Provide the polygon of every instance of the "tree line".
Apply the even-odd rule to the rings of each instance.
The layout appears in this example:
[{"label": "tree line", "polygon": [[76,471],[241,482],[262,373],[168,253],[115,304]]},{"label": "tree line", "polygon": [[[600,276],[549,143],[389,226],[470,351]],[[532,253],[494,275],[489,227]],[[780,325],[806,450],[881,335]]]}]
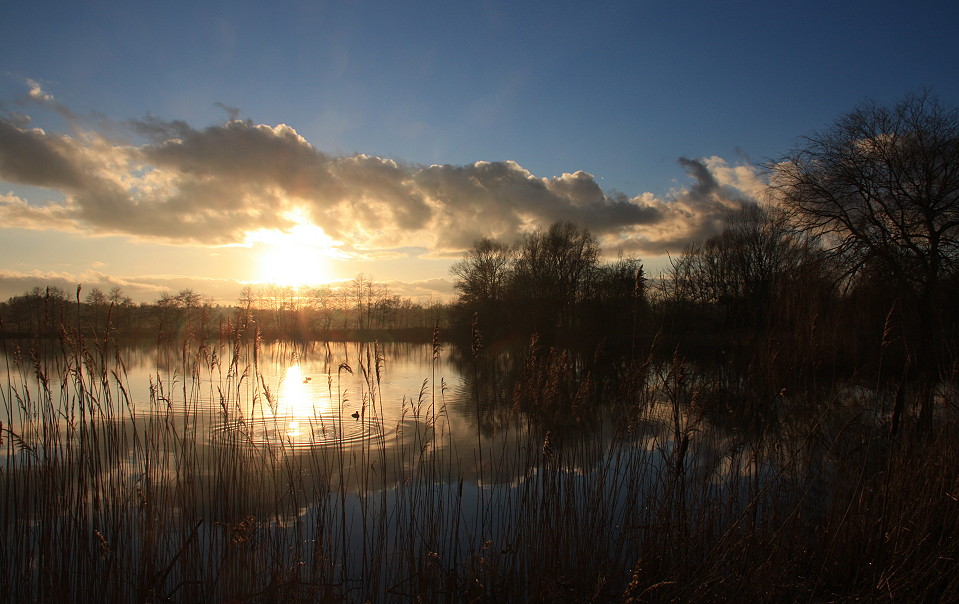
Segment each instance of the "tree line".
[{"label": "tree line", "polygon": [[592,234],[569,223],[557,223],[511,244],[486,238],[476,241],[452,269],[458,295],[452,316],[462,332],[474,321],[499,334],[506,330],[566,334],[582,342],[596,332],[614,340],[641,333],[721,355],[746,354],[745,363],[770,361],[748,356],[759,349],[785,367],[871,366],[894,359],[903,373],[927,376],[949,374],[959,336],[959,113],[929,93],[909,95],[891,107],[865,102],[825,130],[805,136],[798,147],[765,167],[769,185],[766,198],[729,212],[721,234],[685,247],[650,288],[639,260],[631,257],[605,263]]},{"label": "tree line", "polygon": [[438,326],[447,327],[447,305],[438,298],[420,302],[393,293],[388,284],[375,281],[371,276],[360,273],[347,283],[336,286],[302,287],[267,285],[259,287],[244,286],[238,301],[238,320],[244,328],[254,321],[261,331],[268,333],[302,335],[369,334],[386,330],[409,333],[431,331]]},{"label": "tree line", "polygon": [[602,261],[598,243],[590,232],[569,222],[556,222],[547,229],[531,233],[511,244],[488,238],[479,239],[451,269],[458,297],[452,309],[453,324],[460,334],[475,333],[479,329],[491,338],[534,333],[547,338],[564,338],[593,336],[610,337],[610,326],[624,327],[626,333],[646,307],[646,281],[641,260],[630,257],[621,257],[613,261]]},{"label": "tree line", "polygon": [[118,286],[106,292],[94,287],[87,290],[81,284],[72,296],[58,286],[36,287],[0,303],[0,334],[8,336],[26,337],[56,335],[61,329],[77,329],[83,332],[100,335],[115,334],[138,337],[169,336],[203,338],[230,331],[255,333],[265,337],[372,337],[385,330],[400,332],[402,337],[428,338],[437,325],[445,329],[447,322],[447,305],[436,299],[419,302],[393,294],[386,284],[377,282],[367,275],[360,274],[343,286],[303,287],[269,285],[244,287],[235,305],[216,304],[205,294],[189,288],[163,293],[152,303],[136,303]]}]

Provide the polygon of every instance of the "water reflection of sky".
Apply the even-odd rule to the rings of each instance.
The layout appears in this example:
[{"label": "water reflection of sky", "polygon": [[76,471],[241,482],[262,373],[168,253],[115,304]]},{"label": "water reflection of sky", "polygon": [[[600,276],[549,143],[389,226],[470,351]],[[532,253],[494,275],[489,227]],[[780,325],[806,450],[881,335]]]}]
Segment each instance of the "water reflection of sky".
[{"label": "water reflection of sky", "polygon": [[[679,502],[692,518],[711,516],[720,501],[728,518],[743,518],[746,509],[761,519],[757,496],[787,468],[820,461],[760,456],[733,432],[708,429],[702,414],[690,416],[653,391],[631,410],[596,409],[581,427],[551,433],[517,411],[507,395],[498,399],[478,372],[463,376],[449,350],[436,354],[430,345],[301,344],[265,343],[258,348],[222,346],[197,350],[137,348],[77,364],[62,355],[6,356],[0,360],[0,416],[7,437],[14,431],[35,453],[6,438],[0,449],[0,479],[9,480],[30,531],[21,531],[18,543],[32,543],[37,532],[60,513],[37,476],[55,476],[56,488],[82,504],[66,512],[72,527],[76,509],[119,520],[110,540],[121,548],[118,560],[133,559],[147,537],[164,539],[149,546],[174,561],[184,549],[184,526],[219,565],[257,547],[273,563],[292,569],[311,559],[328,560],[346,594],[365,594],[373,573],[380,573],[372,594],[386,600],[393,562],[412,552],[440,559],[511,559],[517,551],[545,552],[558,558],[576,559],[578,543],[563,535],[590,535],[624,556],[617,564],[633,564],[643,529]],[[157,535],[136,530],[156,518],[166,529]],[[50,377],[47,391],[36,369]],[[484,419],[489,412],[501,413],[494,422]]]},{"label": "water reflection of sky", "polygon": [[[61,419],[77,414],[77,374],[95,386],[84,390],[111,421],[134,423],[160,414],[175,424],[190,423],[211,441],[220,441],[232,432],[241,432],[251,445],[299,448],[364,445],[374,441],[388,448],[399,438],[436,431],[442,418],[445,441],[460,439],[473,443],[474,428],[455,410],[460,406],[455,394],[463,389],[444,386],[462,381],[448,351],[434,355],[431,345],[396,343],[379,345],[356,343],[262,343],[256,353],[248,346],[238,350],[227,344],[195,350],[149,346],[130,347],[92,359],[94,365],[78,368],[55,342],[48,342],[34,355],[50,383],[51,398]],[[46,397],[28,348],[34,343],[24,343],[21,352],[9,345],[0,366],[0,422],[17,433],[27,437],[40,421],[32,404]]]},{"label": "water reflection of sky", "polygon": [[[460,371],[449,348],[436,351],[428,344],[299,343],[269,342],[255,350],[250,346],[233,347],[228,344],[195,350],[143,346],[100,357],[103,366],[81,367],[99,409],[120,432],[146,434],[156,422],[195,429],[196,442],[212,460],[223,447],[246,447],[319,464],[326,475],[342,472],[343,466],[325,455],[350,455],[368,465],[383,488],[416,474],[420,468],[445,468],[442,480],[464,480],[477,485],[515,483],[524,464],[516,455],[531,455],[543,447],[528,432],[525,420],[505,409],[494,427],[478,435],[480,405],[470,399],[473,388]],[[42,400],[41,385],[28,354],[8,354],[0,366],[0,382],[7,385],[1,394],[0,421],[28,441],[39,438],[41,418],[18,400]],[[75,403],[77,370],[54,348],[37,357],[49,376],[54,403],[61,406],[53,415],[64,430],[77,411]],[[669,429],[672,408],[652,405],[628,436],[633,446],[668,457],[671,450]],[[586,471],[602,463],[610,442],[623,430],[603,417],[588,430],[592,446],[579,448],[578,458],[569,466]],[[733,471],[724,444],[716,440],[713,467],[727,467],[723,474]],[[554,447],[563,445],[554,435]],[[5,454],[20,454],[10,447]]]}]

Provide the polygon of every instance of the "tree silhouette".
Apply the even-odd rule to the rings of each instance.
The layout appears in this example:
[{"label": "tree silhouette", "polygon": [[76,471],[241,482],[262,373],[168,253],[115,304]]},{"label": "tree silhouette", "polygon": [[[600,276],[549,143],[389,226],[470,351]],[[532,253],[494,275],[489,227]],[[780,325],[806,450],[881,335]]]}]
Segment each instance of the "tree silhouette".
[{"label": "tree silhouette", "polygon": [[472,247],[465,252],[463,259],[452,265],[450,272],[454,279],[454,286],[459,294],[458,308],[466,315],[459,320],[467,325],[471,320],[470,316],[475,314],[478,322],[485,329],[493,329],[502,324],[505,317],[505,305],[515,260],[515,253],[509,245],[489,238],[484,238],[476,241]]},{"label": "tree silhouette", "polygon": [[753,204],[729,213],[724,220],[724,231],[702,242],[689,245],[680,257],[672,259],[664,282],[667,298],[672,304],[684,307],[697,306],[717,309],[725,326],[764,326],[774,305],[774,297],[785,289],[810,254],[804,242],[791,231],[782,215]]},{"label": "tree silhouette", "polygon": [[451,269],[459,296],[456,302],[454,320],[462,334],[477,328],[486,335],[527,335],[533,331],[548,339],[559,332],[574,336],[585,343],[606,340],[614,331],[620,345],[631,341],[636,332],[636,319],[646,309],[646,283],[641,262],[637,259],[621,257],[612,263],[600,263],[600,248],[590,232],[569,222],[556,222],[547,229],[530,233],[513,246],[488,238],[478,240]]},{"label": "tree silhouette", "polygon": [[582,301],[589,290],[593,271],[597,263],[600,249],[590,232],[569,222],[558,222],[551,225],[545,232],[539,231],[526,236],[521,244],[515,266],[513,282],[514,297],[525,310],[525,315],[537,329],[547,330],[574,326],[576,304]]},{"label": "tree silhouette", "polygon": [[804,144],[774,165],[771,176],[775,192],[795,223],[805,231],[819,236],[825,249],[840,262],[851,279],[878,272],[890,280],[919,316],[919,337],[928,343],[934,336],[942,305],[942,283],[956,276],[959,265],[959,111],[943,106],[936,97],[926,94],[908,96],[891,108],[867,102],[838,120],[829,130],[806,137]]},{"label": "tree silhouette", "polygon": [[843,117],[828,131],[805,138],[807,143],[775,166],[773,177],[777,192],[799,226],[822,235],[827,248],[842,259],[851,274],[874,262],[884,266],[896,280],[919,291],[935,287],[946,271],[954,271],[959,245],[959,113],[944,108],[935,98],[925,95],[908,97],[891,109],[868,103]]},{"label": "tree silhouette", "polygon": [[944,285],[959,273],[959,111],[945,106],[929,93],[909,95],[890,108],[868,102],[843,116],[827,130],[806,137],[803,144],[770,167],[773,190],[797,227],[818,237],[826,251],[840,263],[851,285],[865,278],[881,278],[895,291],[900,306],[914,321],[910,340],[919,366],[931,363],[931,344],[943,333]]}]

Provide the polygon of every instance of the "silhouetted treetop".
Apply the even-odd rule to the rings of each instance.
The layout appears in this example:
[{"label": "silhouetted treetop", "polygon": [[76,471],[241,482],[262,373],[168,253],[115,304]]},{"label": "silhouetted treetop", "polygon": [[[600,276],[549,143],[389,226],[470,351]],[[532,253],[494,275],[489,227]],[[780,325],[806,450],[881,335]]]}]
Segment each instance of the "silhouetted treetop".
[{"label": "silhouetted treetop", "polygon": [[959,259],[959,113],[929,94],[909,95],[891,108],[867,102],[839,119],[830,129],[804,138],[804,144],[772,166],[771,180],[776,194],[793,221],[801,229],[820,236],[825,249],[842,262],[850,276],[876,266],[917,296],[934,296],[942,278],[956,272]]},{"label": "silhouetted treetop", "polygon": [[637,310],[643,306],[638,300],[645,300],[645,281],[640,260],[624,257],[609,265],[600,264],[600,247],[590,232],[569,222],[556,222],[547,229],[530,233],[513,245],[486,238],[477,241],[451,269],[457,291],[458,324],[464,329],[471,326],[474,317],[483,330],[552,334],[557,331],[592,331],[595,336],[602,337],[613,322],[624,321],[632,327]]}]

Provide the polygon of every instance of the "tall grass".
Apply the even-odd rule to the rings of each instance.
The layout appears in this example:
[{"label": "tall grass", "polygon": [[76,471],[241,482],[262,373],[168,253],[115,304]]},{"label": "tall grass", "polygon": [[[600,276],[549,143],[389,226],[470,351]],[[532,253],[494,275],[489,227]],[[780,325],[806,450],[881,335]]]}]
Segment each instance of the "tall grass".
[{"label": "tall grass", "polygon": [[[2,385],[2,472],[0,476],[0,600],[7,602],[95,601],[106,602],[537,601],[942,601],[959,599],[959,470],[954,391],[941,387],[935,429],[910,431],[907,418],[893,439],[876,390],[834,389],[793,394],[776,387],[776,376],[756,367],[738,378],[691,365],[678,353],[663,361],[651,356],[628,365],[614,387],[602,385],[591,364],[533,342],[511,387],[491,387],[496,371],[471,372],[472,413],[452,413],[445,378],[432,370],[419,391],[404,399],[396,425],[385,425],[382,379],[391,362],[375,344],[351,360],[326,350],[327,393],[337,412],[315,416],[304,429],[325,437],[306,447],[267,419],[282,401],[262,370],[266,362],[258,338],[234,332],[215,342],[158,343],[158,362],[148,393],[131,392],[120,346],[61,330],[59,340],[3,341],[6,383]],[[463,421],[475,422],[476,445],[467,447],[453,434]],[[347,423],[361,424],[362,439],[348,436]],[[302,350],[292,346],[283,353],[293,363]],[[360,377],[359,391],[344,386],[352,376]],[[492,362],[477,346],[475,363]],[[441,345],[434,340],[432,355],[435,364]]]}]

